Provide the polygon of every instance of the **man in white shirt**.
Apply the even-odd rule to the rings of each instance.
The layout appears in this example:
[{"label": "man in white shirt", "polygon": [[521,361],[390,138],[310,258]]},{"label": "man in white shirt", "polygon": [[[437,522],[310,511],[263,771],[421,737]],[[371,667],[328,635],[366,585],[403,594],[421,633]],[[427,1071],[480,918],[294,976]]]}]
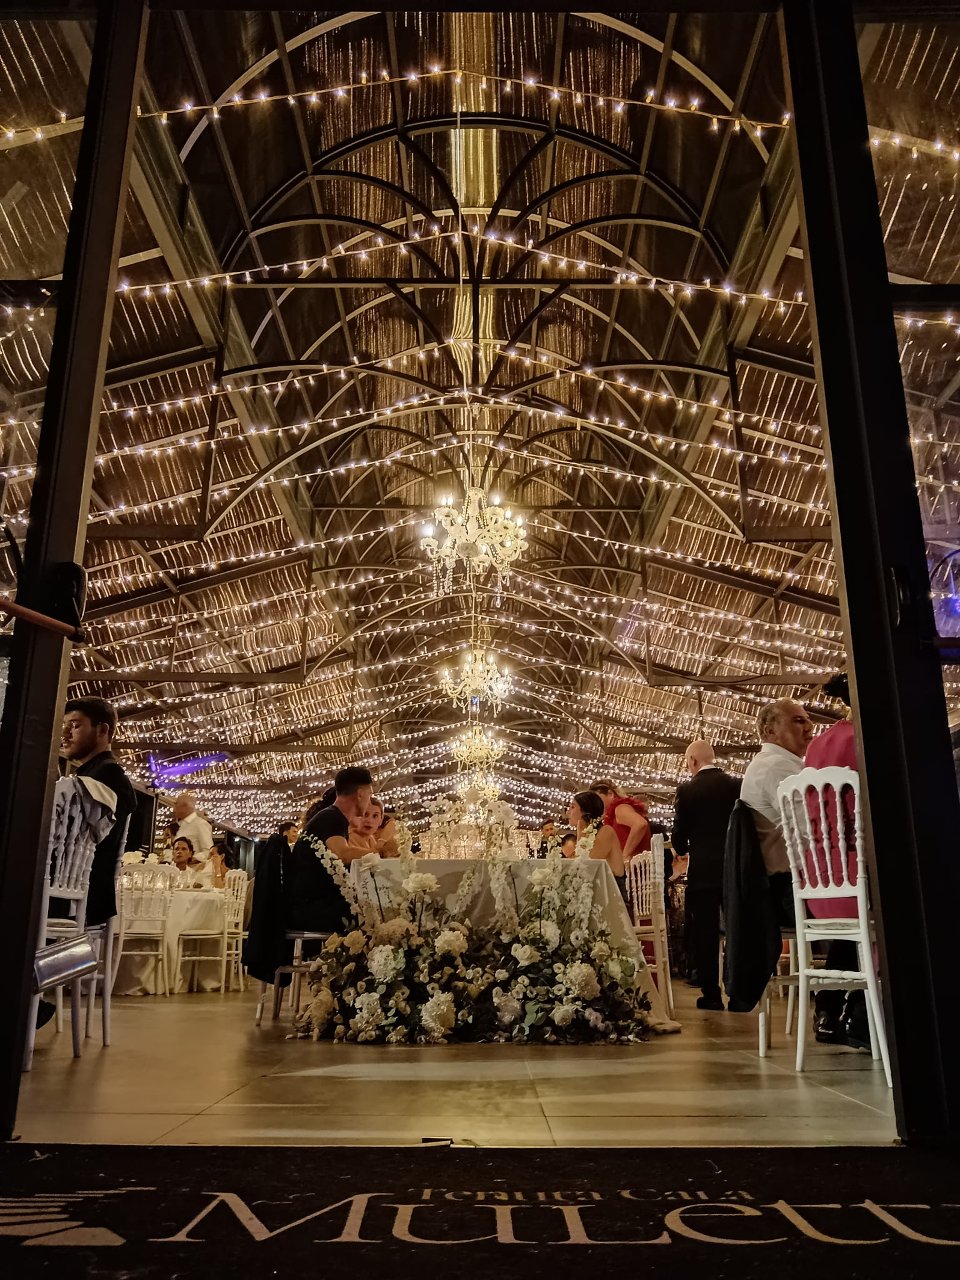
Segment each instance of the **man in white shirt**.
[{"label": "man in white shirt", "polygon": [[177,795],[173,802],[173,813],[179,824],[174,838],[188,838],[193,846],[194,856],[203,863],[209,859],[213,843],[213,832],[210,823],[196,811],[196,801],[192,795],[185,793]]},{"label": "man in white shirt", "polygon": [[777,792],[780,783],[804,769],[804,753],[814,734],[814,727],[804,707],[792,699],[781,699],[763,707],[757,720],[761,749],[745,770],[739,798],[752,810],[766,870],[778,903],[785,905],[787,916],[792,916],[789,863],[783,838]]}]

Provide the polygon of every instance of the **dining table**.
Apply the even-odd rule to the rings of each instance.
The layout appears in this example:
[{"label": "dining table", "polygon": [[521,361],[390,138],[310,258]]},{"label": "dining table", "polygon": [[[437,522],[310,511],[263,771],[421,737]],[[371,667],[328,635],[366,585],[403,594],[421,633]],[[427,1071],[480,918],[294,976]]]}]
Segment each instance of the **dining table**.
[{"label": "dining table", "polygon": [[[170,993],[186,991],[192,962],[183,961],[179,970],[175,967],[180,934],[201,930],[222,930],[224,907],[224,890],[212,887],[199,888],[178,888],[173,891],[164,929],[164,947]],[[157,987],[157,967],[149,957],[124,955],[120,958],[113,995],[152,995],[161,994]],[[219,990],[221,979],[221,963],[218,957],[197,961],[194,987],[201,991]],[[186,951],[218,952],[219,938],[188,943]]]}]

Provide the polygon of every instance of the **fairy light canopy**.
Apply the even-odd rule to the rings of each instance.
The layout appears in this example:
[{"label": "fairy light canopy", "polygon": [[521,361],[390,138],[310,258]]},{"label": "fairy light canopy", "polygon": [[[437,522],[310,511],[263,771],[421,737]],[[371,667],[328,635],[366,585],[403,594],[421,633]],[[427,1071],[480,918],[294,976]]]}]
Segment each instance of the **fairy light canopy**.
[{"label": "fairy light canopy", "polygon": [[[295,813],[345,762],[369,763],[381,791],[421,826],[430,802],[456,788],[456,744],[477,726],[498,743],[500,758],[467,761],[483,794],[499,791],[528,827],[563,813],[569,792],[600,773],[650,796],[654,813],[667,816],[689,738],[707,735],[735,771],[754,750],[756,710],[771,696],[801,696],[822,720],[837,714],[818,686],[845,661],[777,39],[772,16],[385,12],[154,14],[152,17],[100,427],[87,546],[89,643],[75,653],[72,691],[113,697],[123,718],[119,746],[134,773],[211,757],[192,785],[211,814],[254,832]],[[891,274],[900,279],[947,281],[960,266],[960,230],[953,215],[960,162],[949,39],[941,27],[866,26],[861,49]],[[0,80],[0,275],[56,292],[84,101],[89,36],[81,25],[7,22]],[[936,564],[956,545],[960,316],[898,317],[921,503]],[[56,296],[0,306],[0,517],[15,542],[25,535]],[[16,566],[6,542],[0,570],[9,586]],[[952,578],[933,584],[949,613]]]}]

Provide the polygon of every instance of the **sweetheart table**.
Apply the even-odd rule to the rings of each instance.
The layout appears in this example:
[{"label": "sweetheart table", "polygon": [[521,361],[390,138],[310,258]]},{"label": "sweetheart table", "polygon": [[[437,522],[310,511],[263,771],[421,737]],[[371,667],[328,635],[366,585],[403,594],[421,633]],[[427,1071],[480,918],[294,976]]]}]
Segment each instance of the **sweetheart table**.
[{"label": "sweetheart table", "polygon": [[[628,952],[638,961],[640,977],[640,988],[649,1000],[651,1008],[646,1021],[652,1031],[663,1033],[680,1030],[680,1025],[668,1017],[664,1004],[645,960],[624,902],[606,861],[585,859],[579,865],[593,889],[593,899],[608,932],[611,945]],[[401,865],[397,860],[371,856],[351,862],[350,875],[359,895],[372,903],[379,901],[385,908],[392,897],[400,895]],[[448,909],[453,911],[457,891],[464,876],[479,864],[475,860],[430,858],[416,860],[416,872],[427,872],[435,876]],[[490,878],[490,863],[481,860],[479,883],[466,913],[473,924],[482,927],[495,920],[496,908]],[[530,877],[537,868],[545,865],[543,861],[525,857],[509,864],[521,905],[529,892]]]}]

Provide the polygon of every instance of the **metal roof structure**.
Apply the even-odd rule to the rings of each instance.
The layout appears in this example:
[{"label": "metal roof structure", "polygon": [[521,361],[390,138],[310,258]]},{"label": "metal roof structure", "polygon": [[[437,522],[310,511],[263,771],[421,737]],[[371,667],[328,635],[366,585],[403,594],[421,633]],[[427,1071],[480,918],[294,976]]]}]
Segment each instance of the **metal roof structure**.
[{"label": "metal roof structure", "polygon": [[[735,768],[753,751],[757,707],[772,696],[799,695],[821,720],[837,713],[818,688],[845,660],[776,22],[771,13],[628,16],[621,13],[155,13],[151,25],[87,540],[89,643],[75,654],[72,691],[114,697],[123,716],[122,748],[144,779],[151,755],[171,762],[224,754],[193,779],[206,809],[254,832],[291,813],[345,762],[369,763],[383,792],[419,821],[424,800],[450,786],[452,742],[467,719],[442,691],[439,672],[469,645],[475,610],[514,687],[498,716],[482,715],[506,748],[495,772],[525,822],[557,813],[564,794],[602,774],[669,804],[690,737],[707,735]],[[0,326],[1,518],[15,541],[23,535],[91,44],[81,22],[0,23],[0,276],[36,282],[35,306],[12,308]],[[955,281],[959,267],[956,39],[947,28],[892,22],[863,26],[860,43],[891,279],[907,300],[911,284]],[[960,325],[948,314],[913,314],[905,303],[898,324],[941,633],[955,634],[950,566],[956,540]],[[480,486],[526,517],[527,546],[501,592],[491,578],[442,593],[420,542],[440,499],[462,500],[468,455]]]}]

